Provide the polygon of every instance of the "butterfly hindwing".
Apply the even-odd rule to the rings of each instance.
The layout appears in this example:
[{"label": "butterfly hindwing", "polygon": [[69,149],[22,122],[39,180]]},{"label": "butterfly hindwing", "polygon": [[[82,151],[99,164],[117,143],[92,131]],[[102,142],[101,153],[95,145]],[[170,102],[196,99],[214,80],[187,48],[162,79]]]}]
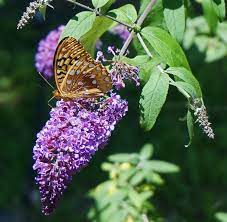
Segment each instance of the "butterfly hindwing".
[{"label": "butterfly hindwing", "polygon": [[110,90],[112,86],[111,81],[109,74],[104,66],[100,62],[96,62],[85,50],[83,46],[75,39],[71,37],[65,37],[59,44],[55,54],[54,61],[54,67],[55,79],[58,90],[61,94],[68,95],[69,93],[72,98],[74,94],[80,97],[86,97],[98,95],[98,96]]}]

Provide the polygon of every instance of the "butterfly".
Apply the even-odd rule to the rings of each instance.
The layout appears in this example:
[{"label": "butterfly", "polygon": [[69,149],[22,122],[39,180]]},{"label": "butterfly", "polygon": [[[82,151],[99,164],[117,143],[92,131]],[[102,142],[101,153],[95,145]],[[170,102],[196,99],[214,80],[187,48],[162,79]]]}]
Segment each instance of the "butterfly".
[{"label": "butterfly", "polygon": [[66,37],[59,43],[55,53],[53,65],[54,69],[54,73],[57,89],[53,93],[55,98],[59,99],[68,100],[73,100],[79,98],[94,98],[102,96],[112,88],[112,83],[111,78],[108,72],[104,66],[99,61],[95,61],[79,41],[72,37]]}]

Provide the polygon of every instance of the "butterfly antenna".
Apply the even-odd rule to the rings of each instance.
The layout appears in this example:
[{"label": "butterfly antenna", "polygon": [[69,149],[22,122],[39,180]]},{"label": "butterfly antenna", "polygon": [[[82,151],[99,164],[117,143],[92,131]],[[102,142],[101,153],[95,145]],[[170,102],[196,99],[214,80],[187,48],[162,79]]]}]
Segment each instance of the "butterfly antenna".
[{"label": "butterfly antenna", "polygon": [[55,89],[45,77],[39,72],[39,74],[46,83],[54,90],[55,90]]}]

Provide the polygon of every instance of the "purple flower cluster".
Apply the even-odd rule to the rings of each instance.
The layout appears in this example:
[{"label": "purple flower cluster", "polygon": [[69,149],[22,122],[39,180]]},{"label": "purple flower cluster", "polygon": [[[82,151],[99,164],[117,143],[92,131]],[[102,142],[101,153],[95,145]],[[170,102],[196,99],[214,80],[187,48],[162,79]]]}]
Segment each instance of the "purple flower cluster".
[{"label": "purple flower cluster", "polygon": [[110,33],[117,35],[124,41],[126,41],[130,34],[130,33],[127,28],[127,27],[121,24],[119,24],[115,26],[110,30]]},{"label": "purple flower cluster", "polygon": [[64,28],[63,24],[56,29],[50,32],[44,39],[39,42],[38,49],[35,58],[35,64],[37,71],[42,73],[46,78],[49,78],[53,76],[53,60],[56,48],[57,48],[58,42],[61,34]]},{"label": "purple flower cluster", "polygon": [[[124,80],[128,80],[132,81],[138,86],[140,85],[139,70],[139,68],[135,66],[131,65],[128,64],[121,60],[113,60],[112,66],[110,72],[112,82],[116,89],[119,90],[125,87],[125,85]],[[108,52],[112,54],[115,58],[118,58],[120,56],[116,53],[118,53],[118,50],[114,51],[114,47],[108,47]]]},{"label": "purple flower cluster", "polygon": [[33,158],[35,162],[33,168],[37,172],[36,181],[39,186],[41,201],[42,211],[46,216],[54,210],[59,199],[62,195],[67,186],[72,179],[72,175],[76,173],[86,166],[95,152],[106,145],[109,138],[116,125],[126,113],[128,109],[127,101],[121,99],[119,95],[112,94],[107,98],[101,98],[98,102],[93,99],[70,101],[58,101],[55,108],[52,109],[50,113],[50,118],[42,130],[37,135],[37,140],[33,150]]}]

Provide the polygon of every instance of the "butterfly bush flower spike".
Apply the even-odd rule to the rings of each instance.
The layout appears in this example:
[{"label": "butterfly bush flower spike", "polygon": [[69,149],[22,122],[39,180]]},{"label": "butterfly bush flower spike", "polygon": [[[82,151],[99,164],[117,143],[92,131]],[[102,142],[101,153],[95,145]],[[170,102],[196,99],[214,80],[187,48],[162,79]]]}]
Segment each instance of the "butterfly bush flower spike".
[{"label": "butterfly bush flower spike", "polygon": [[[140,85],[139,70],[139,68],[128,64],[123,61],[119,60],[114,60],[112,64],[112,67],[110,71],[112,82],[116,89],[119,90],[125,87],[125,85],[124,80],[128,80],[132,81],[138,86]],[[118,50],[114,51],[114,48],[112,47],[108,47],[108,52],[110,53],[116,58],[118,57],[117,52],[118,54]]]},{"label": "butterfly bush flower spike", "polygon": [[42,211],[45,215],[49,215],[54,210],[59,199],[71,180],[73,175],[78,172],[89,163],[90,160],[96,151],[103,148],[107,143],[110,136],[116,125],[126,113],[128,109],[127,101],[121,99],[119,95],[112,94],[107,98],[101,98],[98,102],[93,99],[70,101],[58,101],[55,108],[52,109],[50,113],[50,118],[44,127],[37,135],[37,140],[33,150],[33,158],[35,162],[33,168],[37,172],[36,181],[40,189]]},{"label": "butterfly bush flower spike", "polygon": [[192,106],[192,108],[194,111],[194,115],[197,117],[196,122],[198,122],[200,127],[202,128],[204,132],[209,138],[214,139],[215,134],[214,133],[208,118],[206,107],[203,105],[200,99],[194,99]]},{"label": "butterfly bush flower spike", "polygon": [[119,24],[115,26],[110,30],[110,34],[111,33],[115,35],[118,35],[124,42],[126,41],[130,34],[130,33],[127,28],[127,27],[121,24]]},{"label": "butterfly bush flower spike", "polygon": [[26,25],[28,24],[29,20],[31,20],[34,16],[36,12],[39,8],[44,7],[48,5],[49,7],[50,5],[51,7],[50,2],[52,2],[52,0],[35,0],[37,1],[30,2],[29,6],[27,7],[25,12],[23,14],[19,22],[18,21],[17,29],[21,29]]},{"label": "butterfly bush flower spike", "polygon": [[53,76],[53,62],[55,51],[57,47],[60,36],[63,31],[64,27],[63,24],[56,29],[50,32],[45,38],[40,41],[38,47],[37,52],[35,56],[35,64],[37,71],[42,73],[46,78],[49,78]]}]

